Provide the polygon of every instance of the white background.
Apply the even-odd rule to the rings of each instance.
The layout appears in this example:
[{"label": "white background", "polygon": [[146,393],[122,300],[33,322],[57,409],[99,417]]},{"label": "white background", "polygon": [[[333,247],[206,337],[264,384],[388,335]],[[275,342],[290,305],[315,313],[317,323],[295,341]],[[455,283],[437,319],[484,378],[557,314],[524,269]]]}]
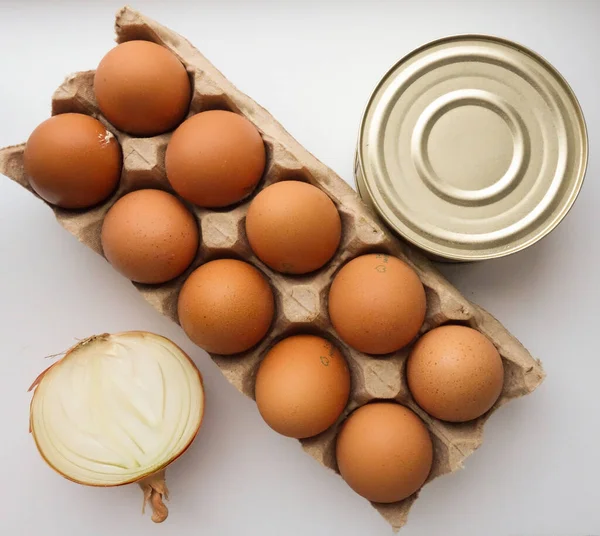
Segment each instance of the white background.
[{"label": "white background", "polygon": [[[150,308],[133,287],[99,256],[86,249],[56,223],[49,208],[7,179],[0,181],[0,535],[13,536],[43,534],[47,536],[254,535],[392,535],[391,529],[369,504],[300,450],[299,443],[276,435],[262,422],[254,404],[230,386],[204,352],[188,342],[180,329]],[[580,99],[589,127],[591,156],[585,186],[571,214],[549,238],[527,251],[506,259],[478,264],[442,267],[446,275],[471,299],[489,309],[543,362],[549,377],[537,392],[498,411],[487,425],[484,446],[467,461],[466,469],[426,485],[402,532],[404,536],[505,535],[581,536],[600,533],[600,464],[598,457],[600,406],[599,289],[598,285],[600,186],[597,179],[600,126],[600,1],[469,2],[281,1],[152,2],[139,0],[134,6],[187,37],[239,87],[271,111],[299,141],[351,183],[355,137],[362,109],[374,84],[393,62],[416,46],[446,34],[468,32],[491,33],[517,40],[544,55],[563,73]],[[208,409],[201,433],[191,450],[167,472],[172,493],[170,520],[160,527],[140,515],[141,497],[136,485],[115,489],[90,489],[67,482],[43,465],[28,434],[28,385],[48,363],[44,356],[66,349],[77,339],[95,333],[130,329],[152,330],[171,338],[191,354],[205,375]],[[25,141],[31,130],[49,114],[50,95],[68,72],[93,68],[113,44],[113,15],[121,2],[0,2],[0,146]]]}]

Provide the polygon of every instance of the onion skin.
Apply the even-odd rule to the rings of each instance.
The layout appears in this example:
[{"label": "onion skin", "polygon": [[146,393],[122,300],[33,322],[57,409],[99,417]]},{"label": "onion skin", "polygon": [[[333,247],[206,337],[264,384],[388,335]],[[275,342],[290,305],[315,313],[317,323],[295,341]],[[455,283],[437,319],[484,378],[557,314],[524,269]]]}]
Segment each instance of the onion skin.
[{"label": "onion skin", "polygon": [[[42,458],[49,467],[64,478],[74,483],[91,487],[118,487],[134,483],[138,483],[144,494],[142,512],[143,514],[148,503],[152,510],[151,520],[156,523],[161,523],[168,518],[168,510],[163,500],[168,500],[168,490],[165,479],[165,472],[167,467],[187,451],[197,436],[203,422],[205,407],[205,395],[203,379],[201,373],[191,358],[177,345],[167,338],[150,332],[140,331],[129,331],[112,334],[106,333],[91,336],[79,342],[64,353],[63,357],[45,370],[38,376],[29,388],[28,392],[34,391],[30,404],[30,416],[29,431],[32,435],[38,451]],[[65,474],[55,467],[45,456],[39,446],[32,423],[32,413],[31,409],[37,392],[36,388],[50,370],[58,365],[74,351],[97,340],[111,337],[128,336],[137,336],[135,335],[156,337],[165,341],[179,350],[191,364],[197,373],[200,383],[202,398],[202,411],[196,431],[180,452],[153,472],[133,479],[115,484],[99,484],[80,481]]]}]

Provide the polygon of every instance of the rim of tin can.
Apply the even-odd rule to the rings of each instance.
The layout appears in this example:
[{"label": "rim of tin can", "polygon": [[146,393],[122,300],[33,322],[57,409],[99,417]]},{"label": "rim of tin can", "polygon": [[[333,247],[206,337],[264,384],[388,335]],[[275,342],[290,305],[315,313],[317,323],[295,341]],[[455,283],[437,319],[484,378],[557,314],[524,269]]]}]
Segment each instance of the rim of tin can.
[{"label": "rim of tin can", "polygon": [[[371,92],[362,112],[356,146],[354,173],[358,192],[361,197],[384,221],[389,228],[405,240],[430,256],[448,261],[466,262],[481,261],[505,257],[524,250],[545,238],[556,229],[568,214],[578,198],[584,183],[589,161],[589,137],[587,123],[580,103],[573,89],[566,79],[556,67],[542,55],[517,41],[495,35],[482,33],[460,33],[448,35],[428,41],[413,49],[392,64],[385,72]],[[449,256],[414,239],[402,232],[386,213],[380,209],[374,201],[371,191],[371,187],[365,177],[365,169],[361,150],[367,115],[378,92],[398,67],[420,53],[434,46],[469,39],[491,41],[511,48],[529,55],[536,60],[563,85],[577,112],[583,136],[581,159],[581,170],[577,178],[575,190],[553,223],[540,233],[517,245],[498,252],[484,253],[476,255],[462,255],[458,253]],[[357,184],[361,181],[361,187]]]}]

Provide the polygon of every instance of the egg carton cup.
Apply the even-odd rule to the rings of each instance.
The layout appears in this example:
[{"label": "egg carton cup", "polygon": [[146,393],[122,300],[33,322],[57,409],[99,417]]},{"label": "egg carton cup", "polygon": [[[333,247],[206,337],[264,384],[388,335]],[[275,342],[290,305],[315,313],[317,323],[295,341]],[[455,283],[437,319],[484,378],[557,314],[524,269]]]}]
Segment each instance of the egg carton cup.
[{"label": "egg carton cup", "polygon": [[[268,336],[251,350],[235,356],[210,355],[227,379],[244,394],[253,398],[256,373],[261,359],[274,343],[289,335],[300,333],[318,334],[333,342],[346,357],[351,371],[352,388],[348,404],[338,422],[320,435],[301,441],[304,450],[324,466],[336,473],[335,440],[340,424],[356,408],[375,400],[395,401],[410,408],[422,418],[431,433],[434,447],[434,462],[428,481],[461,468],[465,459],[482,444],[483,424],[495,410],[510,400],[532,392],[544,380],[542,365],[491,315],[465,298],[445,280],[423,255],[391,234],[348,184],[300,145],[268,112],[240,91],[183,37],[126,6],[117,13],[115,29],[118,43],[138,39],[151,41],[168,48],[185,64],[194,88],[189,115],[212,109],[223,109],[242,114],[254,124],[262,134],[267,152],[267,163],[264,175],[253,196],[263,187],[281,180],[301,180],[317,186],[329,195],[339,210],[343,227],[341,244],[335,256],[325,267],[309,275],[290,276],[275,272],[254,256],[246,238],[244,222],[250,199],[223,210],[202,209],[186,203],[197,219],[201,234],[201,244],[192,266],[181,277],[162,285],[135,285],[149,303],[162,314],[177,322],[177,297],[183,283],[191,271],[206,261],[225,257],[243,259],[260,269],[270,280],[276,299],[276,317]],[[327,309],[328,289],[336,272],[350,259],[366,253],[379,253],[397,256],[415,269],[427,292],[427,315],[421,334],[445,323],[460,323],[476,329],[492,340],[502,357],[505,374],[503,390],[494,407],[482,417],[471,422],[456,424],[439,421],[420,409],[409,393],[405,373],[405,363],[410,347],[383,357],[368,356],[351,348],[340,340],[330,323]],[[100,206],[87,211],[70,211],[51,206],[61,225],[91,249],[102,255],[101,228],[104,216],[117,199],[129,192],[144,188],[157,188],[173,193],[165,175],[164,156],[170,133],[148,138],[132,137],[117,130],[100,114],[93,91],[94,70],[68,76],[52,97],[52,115],[75,111],[100,119],[119,140],[123,153],[123,170],[119,188],[111,198]],[[0,171],[33,193],[23,168],[23,144],[0,150]],[[410,508],[418,493],[404,500],[390,504],[371,503],[396,530],[404,525]]]}]

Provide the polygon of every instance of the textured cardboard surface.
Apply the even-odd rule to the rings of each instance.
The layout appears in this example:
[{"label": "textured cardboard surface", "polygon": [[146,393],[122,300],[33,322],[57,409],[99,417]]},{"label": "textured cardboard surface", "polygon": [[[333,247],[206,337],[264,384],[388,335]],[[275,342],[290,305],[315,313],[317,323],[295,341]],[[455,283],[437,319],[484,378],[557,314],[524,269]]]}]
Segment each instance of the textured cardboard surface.
[{"label": "textured cardboard surface", "polygon": [[[431,432],[434,444],[434,463],[430,479],[459,469],[465,459],[481,444],[484,422],[494,410],[509,400],[532,392],[545,378],[541,364],[492,316],[460,295],[419,252],[393,236],[362,202],[350,186],[295,141],[269,113],[237,89],[184,38],[129,8],[124,8],[118,13],[116,22],[117,42],[143,38],[166,46],[177,55],[186,66],[194,85],[190,115],[208,109],[226,109],[245,115],[261,132],[267,149],[268,163],[260,188],[279,180],[294,179],[307,181],[321,188],[334,200],[341,214],[343,227],[342,243],[334,259],[321,270],[305,276],[287,276],[272,271],[253,256],[245,237],[244,221],[249,199],[227,210],[212,211],[189,206],[198,219],[201,235],[201,245],[196,260],[187,272],[172,282],[159,286],[136,285],[147,301],[161,313],[177,322],[176,302],[179,289],[189,272],[202,263],[218,257],[236,257],[252,263],[266,274],[275,290],[277,318],[268,336],[254,349],[234,357],[212,356],[230,382],[246,395],[253,398],[255,373],[262,356],[278,340],[293,333],[309,332],[323,335],[333,341],[347,357],[352,375],[352,392],[348,406],[337,424],[318,436],[302,441],[304,449],[324,466],[335,470],[335,438],[339,424],[352,410],[372,400],[395,400],[409,407],[422,417]],[[344,263],[356,256],[368,252],[390,253],[414,266],[426,288],[428,304],[426,320],[422,332],[448,322],[457,322],[476,328],[491,339],[502,355],[505,371],[503,394],[489,413],[474,421],[460,424],[445,423],[429,417],[412,401],[404,375],[404,364],[409,347],[386,357],[373,357],[356,352],[341,342],[329,323],[327,312],[327,291],[333,276]],[[124,167],[119,189],[112,198],[97,208],[82,212],[66,211],[52,207],[59,222],[82,242],[101,254],[100,233],[103,218],[110,206],[125,193],[148,186],[172,191],[164,173],[164,155],[170,134],[149,138],[133,138],[118,131],[100,115],[93,93],[94,71],[70,75],[53,96],[52,113],[79,112],[97,117],[116,135],[123,149]],[[31,191],[21,163],[24,144],[0,150],[0,171]],[[404,524],[416,495],[398,503],[373,506],[397,529]]]}]

